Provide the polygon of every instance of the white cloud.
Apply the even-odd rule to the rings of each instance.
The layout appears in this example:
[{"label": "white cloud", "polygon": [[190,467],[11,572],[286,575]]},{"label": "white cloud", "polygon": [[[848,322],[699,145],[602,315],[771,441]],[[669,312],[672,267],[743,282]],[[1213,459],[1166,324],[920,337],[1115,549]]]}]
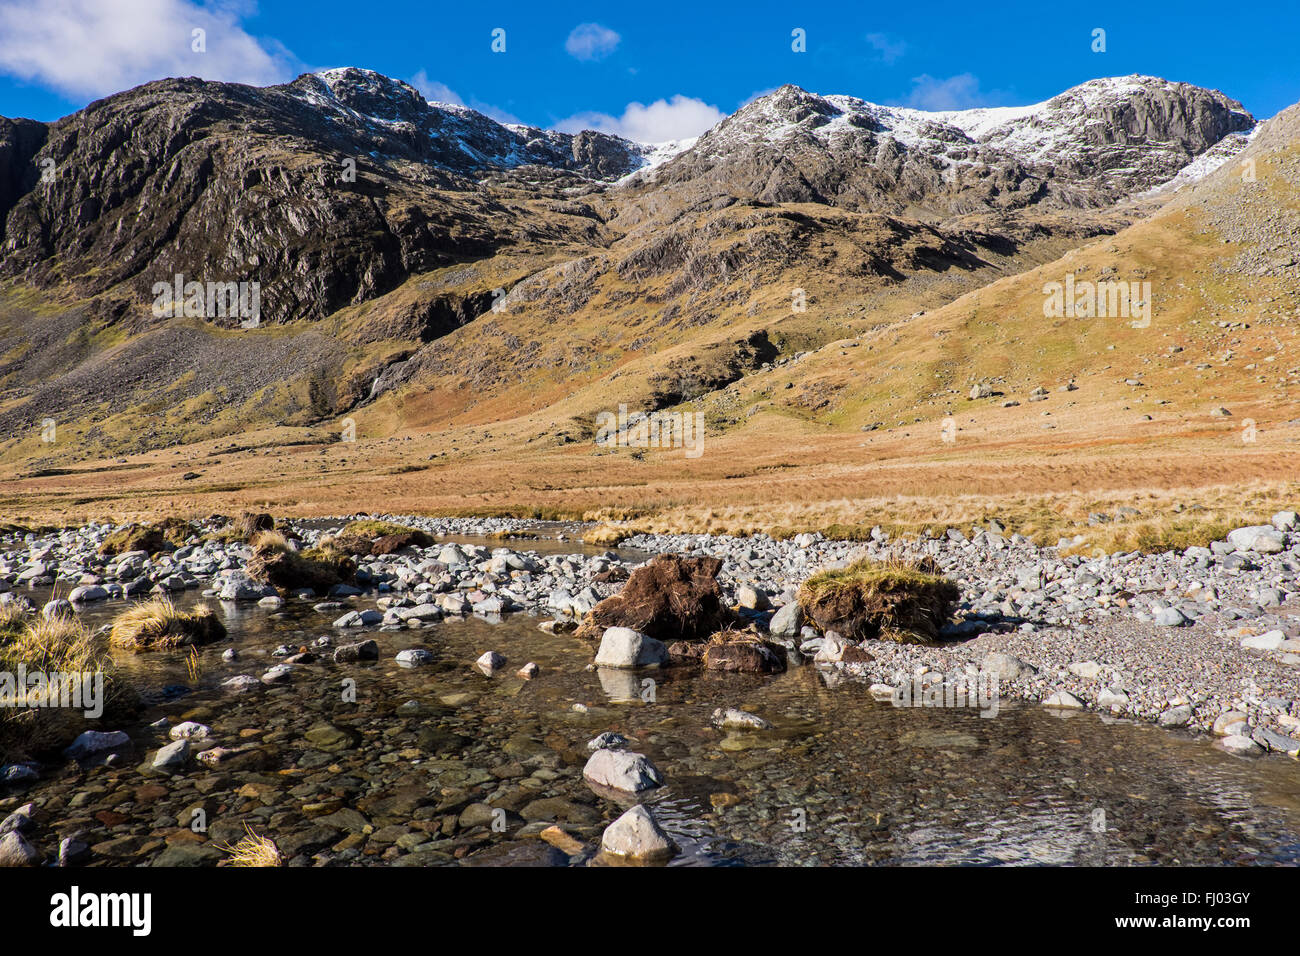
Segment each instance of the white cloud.
[{"label": "white cloud", "polygon": [[913,78],[913,89],[905,105],[922,110],[936,111],[955,110],[998,105],[1006,101],[1006,95],[1000,91],[982,91],[977,77],[970,73],[963,73],[942,80],[926,74]]},{"label": "white cloud", "polygon": [[615,51],[621,40],[621,36],[615,31],[596,23],[585,23],[579,25],[572,30],[565,43],[565,49],[572,56],[580,60],[590,61],[603,59]]},{"label": "white cloud", "polygon": [[620,117],[598,112],[579,113],[557,124],[555,128],[564,132],[576,132],[587,129],[610,133],[643,143],[656,143],[697,136],[725,118],[725,113],[701,100],[677,94],[669,100],[660,99],[648,105],[637,102],[630,103]]},{"label": "white cloud", "polygon": [[[68,96],[104,96],[148,81],[171,76],[200,76],[207,79],[266,85],[289,80],[301,70],[298,60],[277,41],[257,38],[247,33],[239,22],[255,8],[242,0],[214,0],[204,3],[182,0],[5,0],[0,5],[0,72],[52,88]],[[206,53],[192,50],[194,29],[205,30]]]},{"label": "white cloud", "polygon": [[428,77],[426,70],[421,69],[407,81],[424,96],[426,100],[463,106],[464,102],[458,94],[445,84]]},{"label": "white cloud", "polygon": [[886,64],[891,64],[904,55],[907,49],[907,44],[901,40],[894,40],[886,34],[880,33],[872,33],[865,36],[866,41],[875,51],[879,60]]}]

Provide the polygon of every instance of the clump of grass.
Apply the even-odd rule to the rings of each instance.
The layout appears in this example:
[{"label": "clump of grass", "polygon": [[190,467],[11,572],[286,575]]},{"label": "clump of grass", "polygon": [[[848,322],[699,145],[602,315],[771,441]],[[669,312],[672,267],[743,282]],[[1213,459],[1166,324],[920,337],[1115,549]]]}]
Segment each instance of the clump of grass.
[{"label": "clump of grass", "polygon": [[582,539],[585,544],[609,546],[613,548],[632,533],[626,529],[620,528],[608,524],[604,524],[583,533]]},{"label": "clump of grass", "polygon": [[109,635],[112,645],[136,649],[163,649],[211,643],[225,637],[226,629],[212,608],[205,604],[199,604],[190,612],[180,611],[167,596],[136,603],[119,614],[113,621]]},{"label": "clump of grass", "polygon": [[433,544],[433,538],[422,530],[391,522],[372,519],[363,519],[350,522],[335,536],[323,539],[323,543],[332,543],[336,549],[356,554],[371,554],[378,555],[389,554],[409,546],[418,547],[428,547]]},{"label": "clump of grass", "polygon": [[[0,671],[15,674],[21,665],[30,674],[41,672],[48,677],[58,674],[79,678],[98,674],[103,678],[104,712],[108,716],[127,710],[139,701],[136,695],[116,678],[112,662],[90,630],[77,617],[35,618],[28,620],[22,611],[4,604],[0,609]],[[0,708],[0,764],[70,742],[88,723],[82,709],[45,706],[38,708]],[[22,694],[31,688],[15,688]]]},{"label": "clump of grass", "polygon": [[321,590],[352,579],[355,573],[355,565],[349,556],[334,543],[324,542],[319,546],[301,551],[294,550],[282,533],[274,531],[262,531],[251,541],[253,552],[246,565],[248,573],[254,578],[282,588],[310,588]]},{"label": "clump of grass", "polygon": [[233,845],[227,844],[217,846],[217,850],[231,854],[228,859],[222,861],[220,865],[235,867],[283,867],[283,857],[275,843],[268,838],[258,834],[245,823],[246,835]]},{"label": "clump of grass", "polygon": [[392,522],[375,519],[358,519],[350,522],[340,530],[338,537],[352,537],[370,539],[400,534],[414,534],[428,537],[424,532],[408,526]]},{"label": "clump of grass", "polygon": [[205,540],[224,544],[249,543],[259,533],[272,530],[276,524],[269,513],[245,512],[229,521],[221,528],[208,534]]},{"label": "clump of grass", "polygon": [[1190,547],[1208,547],[1211,542],[1225,539],[1230,531],[1243,525],[1262,522],[1244,519],[1234,522],[1194,515],[1183,517],[1154,519],[1133,523],[1099,525],[1081,533],[1085,540],[1064,550],[1063,554],[1101,555],[1136,551],[1146,553],[1159,553],[1169,551],[1183,551]]},{"label": "clump of grass", "polygon": [[200,657],[196,647],[191,644],[186,660],[187,675],[191,684],[197,686],[200,682],[202,674],[202,667]]},{"label": "clump of grass", "polygon": [[14,635],[25,625],[29,611],[27,607],[17,601],[10,601],[0,604],[0,645],[4,644],[8,638]]},{"label": "clump of grass", "polygon": [[182,546],[196,531],[191,523],[180,518],[170,517],[154,524],[130,523],[108,535],[100,547],[100,553],[107,556],[113,556],[131,551],[144,551],[152,554]]},{"label": "clump of grass", "polygon": [[893,560],[861,559],[844,568],[821,571],[808,578],[799,589],[798,600],[805,615],[822,631],[834,630],[850,640],[876,639],[915,644],[929,644],[937,641],[939,629],[949,616],[959,596],[957,585],[937,573],[937,568],[928,558],[916,563]]},{"label": "clump of grass", "polygon": [[97,650],[91,631],[76,616],[61,616],[49,619],[39,616],[30,621],[21,621],[9,616],[6,622],[0,623],[0,659],[8,671],[21,662],[30,671],[94,671],[102,661],[102,656]]},{"label": "clump of grass", "polygon": [[165,535],[159,527],[151,525],[141,525],[133,523],[121,528],[107,536],[99,548],[100,553],[107,556],[113,556],[132,551],[143,551],[153,554],[166,549],[168,543]]}]

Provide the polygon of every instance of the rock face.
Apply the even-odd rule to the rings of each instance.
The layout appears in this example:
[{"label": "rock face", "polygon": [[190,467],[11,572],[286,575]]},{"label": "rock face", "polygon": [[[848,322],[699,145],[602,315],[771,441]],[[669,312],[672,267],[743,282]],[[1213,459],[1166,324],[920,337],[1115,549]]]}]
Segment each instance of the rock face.
[{"label": "rock face", "polygon": [[1027,107],[933,112],[881,106],[849,96],[819,96],[789,84],[757,99],[700,137],[693,147],[641,176],[668,190],[701,195],[722,182],[734,194],[766,202],[824,203],[858,211],[903,212],[918,206],[943,217],[982,211],[1014,212],[1034,205],[1099,207],[1171,179],[1194,158],[1231,135],[1251,129],[1255,122],[1240,104],[1217,92],[1143,76],[1091,80],[1047,101]]},{"label": "rock face", "polygon": [[[686,307],[704,327],[736,301],[736,283],[774,282],[791,268],[886,285],[916,274],[993,271],[989,261],[1045,236],[1089,236],[1129,216],[1111,205],[1189,168],[1230,159],[1253,119],[1223,94],[1147,77],[1092,81],[1033,108],[924,113],[785,87],[757,100],[694,141],[648,146],[593,131],[570,134],[498,123],[466,107],[429,103],[410,85],[364,70],[347,68],[303,75],[289,84],[260,88],[188,78],[161,80],[103,99],[52,124],[0,119],[0,276],[78,303],[55,316],[13,307],[0,316],[0,356],[27,349],[43,358],[0,366],[13,395],[0,411],[0,433],[15,433],[35,419],[98,422],[102,395],[121,410],[146,405],[166,386],[168,403],[211,434],[244,430],[257,421],[308,425],[432,378],[464,372],[486,389],[568,361],[551,334],[508,318],[573,314],[614,282],[676,336],[678,311]],[[259,325],[294,324],[283,337],[227,335],[250,318],[207,307],[184,329],[151,307],[178,274],[186,283],[256,283]],[[713,355],[656,383],[654,403],[670,403],[686,380],[716,383],[772,360],[775,348],[707,342],[736,355],[723,375]],[[142,429],[95,431],[99,450],[146,450]],[[337,326],[318,321],[365,302],[364,315]],[[113,349],[84,343],[108,327]],[[224,396],[215,420],[203,396]],[[270,401],[262,391],[288,384]]]},{"label": "rock face", "polygon": [[686,557],[662,553],[631,573],[621,592],[601,602],[594,607],[578,632],[580,636],[593,636],[611,627],[629,628],[662,641],[702,641],[723,627],[731,619],[716,577],[723,566],[719,559],[711,557]]},{"label": "rock face", "polygon": [[[467,186],[462,177],[540,166],[581,179],[617,178],[644,163],[642,146],[594,131],[574,136],[525,127],[511,129],[467,108],[429,104],[413,87],[369,71],[349,68],[302,75],[292,83],[261,89],[189,78],[157,81],[102,100],[52,125],[7,121],[0,142],[0,215],[7,213],[2,273],[40,279],[58,254],[83,291],[93,294],[134,279],[143,293],[178,272],[221,281],[261,281],[263,309],[269,322],[318,317],[396,286],[407,274],[490,252],[496,243],[490,221],[503,216],[468,191],[458,201],[482,216],[460,215],[442,189]],[[32,163],[47,156],[56,162],[53,183],[36,192]],[[425,168],[424,176],[404,173],[394,160]],[[321,242],[322,236],[345,240],[340,245]]]}]

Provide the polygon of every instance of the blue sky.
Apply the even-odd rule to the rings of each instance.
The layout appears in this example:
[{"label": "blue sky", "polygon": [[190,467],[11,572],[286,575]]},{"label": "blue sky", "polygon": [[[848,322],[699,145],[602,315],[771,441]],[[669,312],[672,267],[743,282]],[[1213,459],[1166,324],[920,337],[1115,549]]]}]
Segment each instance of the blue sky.
[{"label": "blue sky", "polygon": [[[757,95],[789,81],[819,93],[844,93],[879,102],[938,109],[1033,103],[1089,78],[1143,72],[1220,89],[1264,119],[1300,99],[1296,47],[1300,37],[1300,4],[1232,7],[1221,2],[1015,2],[975,5],[944,0],[910,3],[717,3],[664,0],[642,4],[467,3],[250,0],[0,0],[0,115],[54,120],[98,97],[164,76],[188,75],[261,84],[284,81],[306,70],[345,65],[363,66],[416,83],[429,97],[466,103],[500,119],[566,129],[593,127],[653,141],[695,134]],[[505,30],[505,53],[492,52],[492,30]],[[794,29],[804,30],[807,52],[792,51]],[[1105,29],[1105,52],[1093,52],[1093,30]],[[206,30],[203,52],[192,50],[195,27]]]}]

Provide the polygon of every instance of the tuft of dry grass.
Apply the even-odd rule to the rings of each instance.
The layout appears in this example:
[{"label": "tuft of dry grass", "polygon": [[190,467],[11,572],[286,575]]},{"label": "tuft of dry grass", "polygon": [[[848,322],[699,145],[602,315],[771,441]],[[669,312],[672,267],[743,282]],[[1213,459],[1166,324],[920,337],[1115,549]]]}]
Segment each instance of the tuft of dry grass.
[{"label": "tuft of dry grass", "polygon": [[186,663],[187,675],[191,684],[197,686],[200,682],[202,675],[202,669],[201,660],[197,648],[192,644],[186,657]]},{"label": "tuft of dry grass", "polygon": [[371,539],[398,534],[424,534],[418,529],[392,522],[375,519],[359,519],[350,522],[341,529],[338,536],[344,538],[351,537]]},{"label": "tuft of dry grass", "polygon": [[[102,675],[105,713],[118,713],[131,707],[138,700],[130,689],[116,680],[112,663],[90,630],[75,616],[50,619],[39,617],[29,620],[6,608],[0,608],[0,671],[15,673],[21,665],[30,673],[58,674],[74,676]],[[76,736],[88,722],[82,710],[46,706],[39,708],[0,708],[0,763],[8,762],[20,755],[29,755],[50,747],[64,745]]]},{"label": "tuft of dry grass", "polygon": [[1168,551],[1183,551],[1193,546],[1208,547],[1211,542],[1225,540],[1228,533],[1238,526],[1262,523],[1262,519],[1250,520],[1245,516],[1233,522],[1193,515],[1188,517],[1163,518],[1124,524],[1107,524],[1092,528],[1080,534],[1085,540],[1062,551],[1066,555],[1077,554],[1095,556],[1136,551],[1147,553],[1158,553]]},{"label": "tuft of dry grass", "polygon": [[29,612],[23,605],[15,601],[11,601],[0,604],[0,644],[4,644],[8,637],[20,630],[26,623]]},{"label": "tuft of dry grass", "polygon": [[229,858],[221,862],[221,866],[242,867],[283,867],[283,857],[275,843],[268,838],[258,834],[245,823],[246,835],[233,845],[227,844],[216,846],[218,850],[230,854]]},{"label": "tuft of dry grass", "polygon": [[6,670],[13,670],[18,663],[24,664],[29,671],[61,672],[82,672],[99,670],[104,658],[97,648],[91,632],[76,616],[61,616],[50,619],[38,616],[29,622],[10,617],[7,623],[0,624],[0,641],[0,661]]},{"label": "tuft of dry grass", "polygon": [[590,545],[617,546],[622,540],[636,532],[626,529],[616,527],[610,524],[604,524],[584,532],[582,536],[583,542]]},{"label": "tuft of dry grass", "polygon": [[165,649],[210,643],[225,638],[226,629],[212,608],[205,604],[199,604],[190,612],[184,612],[176,608],[169,598],[161,596],[147,601],[138,602],[120,613],[113,621],[110,631],[110,642],[115,646],[137,649]]}]

